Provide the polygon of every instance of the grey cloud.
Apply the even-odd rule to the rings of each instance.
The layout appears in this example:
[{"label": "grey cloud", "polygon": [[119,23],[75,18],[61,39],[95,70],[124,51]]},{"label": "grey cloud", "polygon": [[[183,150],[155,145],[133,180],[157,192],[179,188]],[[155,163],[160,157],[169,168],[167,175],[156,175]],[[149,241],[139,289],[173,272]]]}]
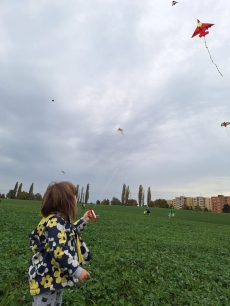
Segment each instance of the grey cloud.
[{"label": "grey cloud", "polygon": [[[102,1],[69,1],[68,5],[60,1],[32,3],[19,1],[10,3],[5,1],[1,3],[1,25],[0,36],[3,42],[0,48],[1,82],[0,89],[1,105],[0,141],[4,144],[0,149],[0,192],[7,192],[19,180],[28,189],[33,181],[36,191],[43,193],[50,181],[66,179],[82,185],[90,184],[90,201],[105,197],[120,196],[123,183],[129,184],[133,197],[137,198],[138,187],[141,183],[146,190],[150,186],[154,197],[160,196],[170,198],[181,193],[194,195],[204,193],[209,196],[219,191],[229,192],[230,179],[227,170],[230,139],[224,128],[220,127],[221,121],[230,121],[229,102],[229,45],[228,34],[230,5],[222,1],[207,1],[180,4],[172,8],[170,3],[146,1]],[[190,38],[196,26],[197,17],[204,22],[216,23],[207,37],[207,43],[213,58],[224,76],[220,76],[209,57],[202,38]],[[124,136],[117,131],[118,126],[124,129]]]}]

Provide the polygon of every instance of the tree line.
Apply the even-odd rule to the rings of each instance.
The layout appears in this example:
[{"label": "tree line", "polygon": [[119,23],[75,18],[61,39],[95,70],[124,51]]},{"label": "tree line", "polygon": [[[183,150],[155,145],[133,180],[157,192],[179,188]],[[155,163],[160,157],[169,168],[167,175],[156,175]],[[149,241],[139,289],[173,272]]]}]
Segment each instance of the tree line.
[{"label": "tree line", "polygon": [[19,185],[17,181],[14,188],[15,189],[10,189],[8,193],[6,194],[6,198],[14,199],[27,200],[42,200],[42,197],[40,193],[33,194],[35,193],[33,191],[34,187],[34,183],[32,183],[30,187],[28,193],[27,191],[23,191],[22,188],[23,184],[21,182]]},{"label": "tree line", "polygon": [[[23,185],[21,182],[19,185],[17,181],[13,189],[8,190],[10,191],[6,195],[0,193],[0,198],[5,198],[27,200],[37,200],[41,201],[42,199],[42,195],[39,193],[34,194],[33,190],[34,188],[34,183],[32,183],[30,187],[28,192],[24,191],[22,191],[22,187]],[[78,184],[76,187],[76,197],[79,203],[86,203],[87,205],[89,198],[89,191],[90,185],[88,184],[87,184],[85,193],[84,191],[84,187],[81,188],[81,191]]]},{"label": "tree line", "polygon": [[78,184],[76,187],[76,195],[77,201],[78,203],[82,203],[87,204],[89,199],[89,191],[90,185],[88,184],[87,184],[85,193],[84,191],[84,187],[85,186],[81,187],[81,191]]},{"label": "tree line", "polygon": [[[113,197],[111,201],[109,199],[105,199],[101,201],[99,200],[96,201],[96,204],[109,205],[134,206],[138,206],[141,207],[145,205],[145,191],[142,185],[139,186],[138,193],[138,201],[134,199],[131,198],[131,194],[129,186],[127,186],[124,183],[122,189],[121,194],[121,199],[116,198],[118,197]],[[152,201],[151,196],[151,189],[149,186],[147,190],[146,201],[146,205],[150,207],[154,207],[167,208],[170,207],[165,199],[157,199],[154,201]]]},{"label": "tree line", "polygon": [[[109,199],[105,199],[101,201],[97,199],[96,204],[109,205],[134,206],[138,206],[141,207],[145,205],[145,191],[142,185],[139,186],[138,195],[138,200],[131,198],[131,194],[130,190],[129,185],[123,184],[121,193],[121,197],[120,199],[113,197],[111,201]],[[32,183],[30,187],[28,192],[22,190],[23,184],[16,182],[14,188],[9,190],[9,191],[6,195],[7,198],[15,199],[28,200],[37,200],[42,201],[42,195],[39,193],[34,194],[33,190],[34,188],[34,183]],[[79,183],[76,187],[76,196],[78,203],[87,204],[89,199],[89,192],[90,184],[87,184],[85,189],[83,185],[80,189]],[[148,187],[146,197],[146,205],[150,207],[168,208],[169,206],[165,199],[158,199],[152,202],[151,195],[151,189],[152,188]],[[3,199],[5,196],[3,193]],[[0,196],[1,198],[1,193]]]}]

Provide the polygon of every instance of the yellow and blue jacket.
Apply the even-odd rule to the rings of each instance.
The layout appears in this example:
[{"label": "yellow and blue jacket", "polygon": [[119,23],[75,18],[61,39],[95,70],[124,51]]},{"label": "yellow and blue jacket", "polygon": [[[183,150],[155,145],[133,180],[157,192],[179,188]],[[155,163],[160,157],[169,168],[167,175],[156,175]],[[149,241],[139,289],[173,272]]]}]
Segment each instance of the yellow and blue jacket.
[{"label": "yellow and blue jacket", "polygon": [[47,217],[42,219],[37,228],[33,230],[29,236],[30,244],[30,248],[33,253],[33,255],[30,261],[28,275],[31,295],[37,295],[49,291],[53,291],[73,286],[78,280],[76,275],[80,276],[78,272],[81,272],[81,265],[91,261],[91,256],[89,250],[79,234],[86,226],[87,222],[82,218],[73,224],[65,220],[58,215],[52,214]]}]

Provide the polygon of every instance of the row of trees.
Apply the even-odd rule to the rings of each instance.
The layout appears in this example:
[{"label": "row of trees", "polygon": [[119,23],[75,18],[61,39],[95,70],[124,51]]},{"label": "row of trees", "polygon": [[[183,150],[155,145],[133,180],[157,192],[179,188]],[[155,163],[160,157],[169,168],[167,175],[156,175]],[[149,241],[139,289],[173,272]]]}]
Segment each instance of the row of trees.
[{"label": "row of trees", "polygon": [[96,203],[96,204],[109,205],[121,205],[126,206],[124,205],[129,206],[137,206],[137,201],[134,199],[128,199],[128,200],[125,204],[121,204],[123,203],[118,199],[119,198],[113,197],[111,201],[109,199],[105,199],[101,201],[97,200]]},{"label": "row of trees", "polygon": [[[136,206],[140,206],[140,207],[145,205],[145,191],[142,185],[139,186],[138,197],[138,201],[131,198],[130,187],[123,184],[121,195],[121,200],[115,197],[114,196],[110,202],[108,198],[101,201],[97,200],[95,204],[109,205]],[[18,184],[18,182],[16,182],[14,189],[10,189],[6,196],[8,198],[14,199],[31,200],[42,200],[42,197],[40,193],[34,194],[33,190],[34,188],[34,183],[32,183],[30,187],[28,192],[22,190],[22,183]],[[88,183],[84,192],[84,186],[80,188],[78,184],[76,187],[76,196],[79,203],[83,203],[87,204],[89,199],[89,190],[90,186]],[[152,188],[148,187],[147,194],[147,205],[151,207],[158,207],[167,208],[169,207],[167,201],[163,199],[158,199],[154,201],[151,200],[151,189]]]},{"label": "row of trees", "polygon": [[88,184],[87,184],[85,193],[84,191],[84,185],[81,189],[81,191],[78,184],[76,187],[77,192],[76,195],[78,203],[83,203],[87,204],[89,199],[89,189],[90,185]]},{"label": "row of trees", "polygon": [[34,194],[33,190],[34,186],[34,183],[32,183],[30,187],[28,192],[24,191],[22,191],[22,187],[23,185],[21,182],[19,185],[17,181],[14,188],[15,189],[10,189],[8,193],[6,195],[7,198],[13,199],[30,200],[42,200],[42,197],[40,193],[38,193]]},{"label": "row of trees", "polygon": [[[169,206],[166,200],[164,199],[158,199],[154,201],[150,201],[149,207],[167,208],[169,208]],[[96,203],[96,204],[109,205],[124,205],[118,198],[114,197],[113,197],[111,201],[109,199],[105,199],[101,201],[97,200]],[[127,203],[124,204],[127,206],[139,206],[138,202],[134,199],[128,199]]]},{"label": "row of trees", "polygon": [[[23,183],[18,184],[18,182],[16,182],[14,189],[10,189],[8,193],[7,192],[6,197],[12,199],[31,200],[42,200],[42,197],[40,193],[33,194],[35,193],[33,191],[34,187],[34,183],[32,183],[30,187],[28,192],[22,190]],[[79,185],[76,186],[77,192],[76,196],[78,200],[79,203],[87,203],[89,199],[89,189],[90,185],[88,184],[87,184],[85,193],[84,191],[84,187],[80,188],[82,189],[80,191]],[[5,198],[5,197],[4,193],[2,196],[0,193],[0,198]]]},{"label": "row of trees", "polygon": [[[111,201],[109,199],[105,199],[101,201],[99,200],[96,201],[96,204],[109,205],[136,206],[140,207],[145,205],[145,191],[142,185],[139,186],[138,195],[138,201],[131,198],[131,193],[129,187],[123,184],[121,196],[121,200],[115,197],[113,197]],[[23,184],[16,182],[14,189],[10,189],[6,195],[0,193],[0,198],[6,198],[26,200],[37,200],[41,201],[42,197],[40,193],[34,194],[33,190],[34,188],[34,183],[32,183],[30,187],[28,192],[22,190]],[[169,205],[165,199],[157,199],[154,201],[151,200],[151,189],[152,188],[148,187],[147,194],[147,206],[152,207],[169,208]],[[84,186],[80,188],[78,184],[76,187],[77,192],[76,195],[78,203],[83,203],[87,204],[89,199],[89,189],[91,185],[87,184],[85,193],[84,190]],[[225,204],[222,210],[223,213],[230,213],[230,206],[227,204]],[[193,208],[188,206],[184,205],[182,209],[188,210]],[[197,205],[194,210],[198,211],[202,211],[201,207]],[[209,211],[206,207],[203,211]]]},{"label": "row of trees", "polygon": [[[121,200],[115,197],[114,196],[110,202],[109,199],[105,199],[101,201],[97,200],[96,204],[108,205],[112,205],[133,206],[138,206],[140,207],[145,205],[145,191],[142,185],[139,186],[138,195],[138,201],[135,201],[137,200],[131,198],[131,193],[128,185],[127,187],[126,184],[123,184],[121,196]],[[166,200],[164,199],[158,199],[154,201],[151,200],[151,189],[152,188],[148,187],[147,194],[147,206],[152,207],[168,208],[169,206]]]}]

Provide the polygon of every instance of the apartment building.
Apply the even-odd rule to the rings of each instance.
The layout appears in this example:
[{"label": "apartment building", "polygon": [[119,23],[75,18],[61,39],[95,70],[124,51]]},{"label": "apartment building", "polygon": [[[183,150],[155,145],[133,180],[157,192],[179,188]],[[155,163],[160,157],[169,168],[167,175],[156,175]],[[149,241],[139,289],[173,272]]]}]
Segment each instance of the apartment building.
[{"label": "apartment building", "polygon": [[177,197],[175,198],[174,207],[176,209],[182,209],[184,206],[186,202],[186,198],[183,196],[179,196],[181,197]]},{"label": "apartment building", "polygon": [[213,212],[222,213],[222,210],[225,204],[226,204],[230,205],[230,196],[219,195],[217,196],[212,196],[211,199],[211,211]]},{"label": "apartment building", "polygon": [[176,200],[174,198],[172,201],[173,207],[175,207]]},{"label": "apartment building", "polygon": [[173,205],[175,209],[183,209],[185,205],[186,206],[191,207],[189,208],[195,209],[196,206],[200,206],[203,211],[206,207],[209,211],[213,211],[212,210],[211,198],[207,198],[200,196],[194,198],[190,197],[181,196],[179,197],[174,198],[176,199],[169,200],[167,201],[169,205],[169,206]]},{"label": "apartment building", "polygon": [[200,196],[201,197],[197,197],[193,198],[193,208],[197,207],[195,206],[200,206],[203,211],[205,207],[205,198]]},{"label": "apartment building", "polygon": [[205,204],[205,208],[207,208],[210,212],[212,209],[211,202],[211,198],[204,198]]},{"label": "apartment building", "polygon": [[189,207],[190,208],[194,208],[193,205],[193,198],[191,197],[186,197],[185,200],[185,205]]}]

